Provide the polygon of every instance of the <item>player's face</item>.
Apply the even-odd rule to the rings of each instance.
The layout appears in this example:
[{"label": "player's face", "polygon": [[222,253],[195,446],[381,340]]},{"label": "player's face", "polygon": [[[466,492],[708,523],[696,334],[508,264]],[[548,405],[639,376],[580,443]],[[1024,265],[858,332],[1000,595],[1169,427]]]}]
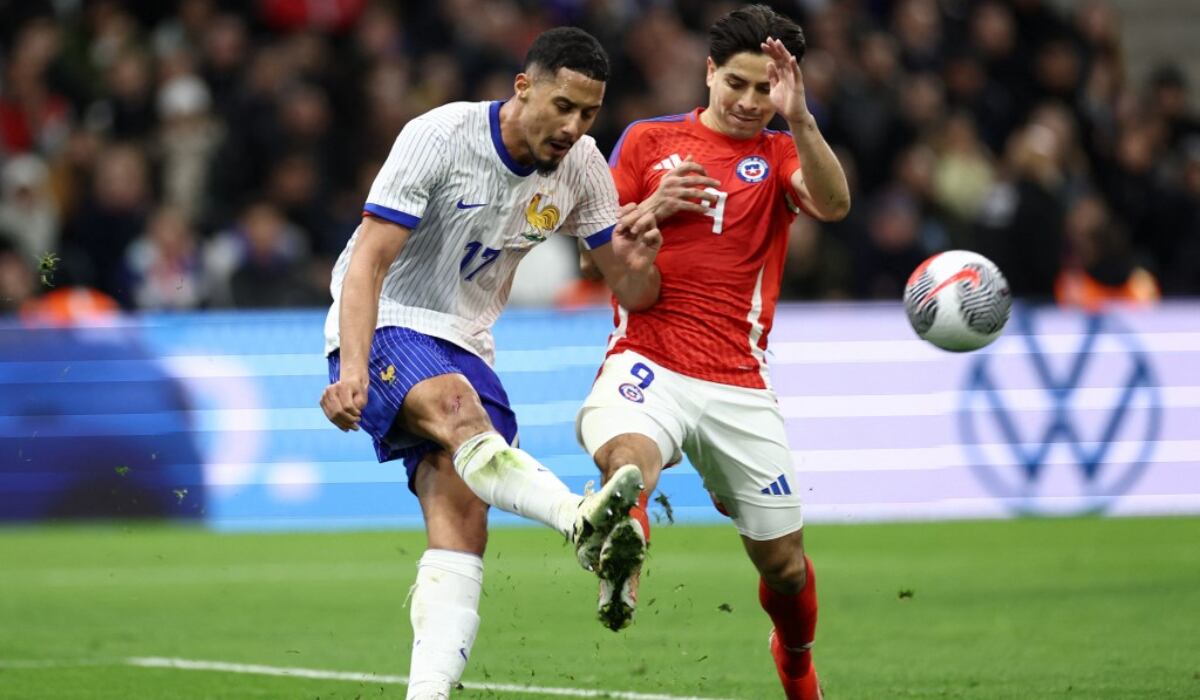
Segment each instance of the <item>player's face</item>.
[{"label": "player's face", "polygon": [[554,75],[538,70],[517,76],[516,87],[517,97],[524,104],[519,121],[529,155],[538,171],[544,173],[553,172],[567,154],[572,145],[589,130],[595,120],[604,95],[605,83],[562,67]]},{"label": "player's face", "polygon": [[706,113],[710,116],[705,121],[708,125],[733,138],[745,139],[757,136],[776,113],[769,96],[770,88],[767,76],[768,56],[760,53],[742,52],[731,56],[723,66],[716,66],[710,56],[707,62],[707,84],[710,90],[710,101]]}]

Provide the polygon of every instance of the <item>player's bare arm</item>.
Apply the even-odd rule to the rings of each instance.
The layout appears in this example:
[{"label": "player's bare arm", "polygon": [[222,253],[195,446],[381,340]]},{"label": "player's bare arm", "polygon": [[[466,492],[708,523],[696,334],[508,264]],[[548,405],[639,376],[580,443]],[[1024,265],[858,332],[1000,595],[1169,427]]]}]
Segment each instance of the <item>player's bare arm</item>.
[{"label": "player's bare arm", "polygon": [[402,249],[410,233],[408,228],[371,216],[364,216],[342,287],[339,322],[341,345],[341,372],[339,380],[325,388],[320,403],[327,418],[342,431],[357,430],[362,411],[367,402],[368,384],[368,361],[377,319],[379,299],[384,279],[390,266]]},{"label": "player's bare arm", "polygon": [[602,246],[589,252],[590,261],[599,269],[621,306],[631,311],[643,310],[654,304],[659,294],[661,278],[654,261],[662,244],[662,240],[654,214],[640,210],[634,203],[622,206],[610,245]]},{"label": "player's bare arm", "polygon": [[802,72],[798,61],[778,39],[770,38],[760,46],[770,60],[767,67],[771,103],[788,123],[803,168],[792,176],[792,187],[805,209],[825,221],[836,221],[845,217],[850,207],[850,195],[844,171],[829,145],[821,134],[815,119],[807,108]]}]

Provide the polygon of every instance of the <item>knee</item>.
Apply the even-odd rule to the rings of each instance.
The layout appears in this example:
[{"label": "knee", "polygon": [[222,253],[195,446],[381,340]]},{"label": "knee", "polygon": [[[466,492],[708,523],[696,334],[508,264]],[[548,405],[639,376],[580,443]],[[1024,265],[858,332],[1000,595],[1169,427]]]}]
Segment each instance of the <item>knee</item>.
[{"label": "knee", "polygon": [[435,394],[427,394],[421,397],[420,405],[405,406],[406,412],[414,417],[419,430],[447,449],[452,451],[468,439],[483,432],[493,429],[491,422],[478,396],[467,384],[455,383],[446,390]]},{"label": "knee", "polygon": [[477,398],[472,394],[446,407],[442,415],[445,434],[443,445],[455,449],[464,442],[475,436],[485,432],[495,430],[486,412]]},{"label": "knee", "polygon": [[807,581],[807,574],[803,551],[787,551],[769,559],[760,565],[759,571],[763,579],[771,589],[784,594],[797,594],[804,588]]}]

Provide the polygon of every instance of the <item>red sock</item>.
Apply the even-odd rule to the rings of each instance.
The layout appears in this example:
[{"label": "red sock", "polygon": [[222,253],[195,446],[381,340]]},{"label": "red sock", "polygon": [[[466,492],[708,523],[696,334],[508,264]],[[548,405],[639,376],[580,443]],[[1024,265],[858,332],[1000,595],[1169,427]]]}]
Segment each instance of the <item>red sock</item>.
[{"label": "red sock", "polygon": [[786,594],[774,591],[760,578],[759,596],[761,605],[773,621],[777,638],[787,650],[804,649],[801,653],[788,653],[787,675],[795,678],[805,675],[811,666],[811,652],[808,648],[814,640],[817,617],[817,602],[814,571],[811,561],[805,555],[806,581],[804,588],[798,594]]},{"label": "red sock", "polygon": [[636,504],[630,509],[629,513],[642,527],[644,535],[648,546],[650,539],[650,524],[647,512],[649,493],[644,490],[640,495]]}]

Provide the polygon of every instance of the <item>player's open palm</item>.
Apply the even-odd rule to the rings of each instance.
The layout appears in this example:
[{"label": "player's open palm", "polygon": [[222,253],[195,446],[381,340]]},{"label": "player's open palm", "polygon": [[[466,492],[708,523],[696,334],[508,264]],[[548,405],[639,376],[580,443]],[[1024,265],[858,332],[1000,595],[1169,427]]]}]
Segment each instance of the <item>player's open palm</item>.
[{"label": "player's open palm", "polygon": [[627,270],[638,273],[644,272],[652,266],[662,243],[662,237],[657,225],[656,217],[652,211],[642,211],[637,205],[630,203],[621,207],[618,220],[612,237],[613,252]]},{"label": "player's open palm", "polygon": [[809,114],[806,102],[803,77],[798,61],[779,39],[769,38],[761,46],[764,53],[770,60],[767,67],[767,75],[770,88],[770,99],[776,111],[791,123],[802,121]]},{"label": "player's open palm", "polygon": [[349,381],[342,379],[327,386],[321,397],[320,404],[328,420],[343,431],[358,430],[363,410],[367,404],[368,386],[366,382]]},{"label": "player's open palm", "polygon": [[649,199],[653,213],[658,221],[662,221],[681,211],[687,211],[703,215],[707,212],[709,206],[715,206],[719,194],[704,188],[716,188],[720,185],[719,181],[708,176],[703,166],[692,160],[690,154],[682,163],[671,170],[660,180],[658,188]]}]

